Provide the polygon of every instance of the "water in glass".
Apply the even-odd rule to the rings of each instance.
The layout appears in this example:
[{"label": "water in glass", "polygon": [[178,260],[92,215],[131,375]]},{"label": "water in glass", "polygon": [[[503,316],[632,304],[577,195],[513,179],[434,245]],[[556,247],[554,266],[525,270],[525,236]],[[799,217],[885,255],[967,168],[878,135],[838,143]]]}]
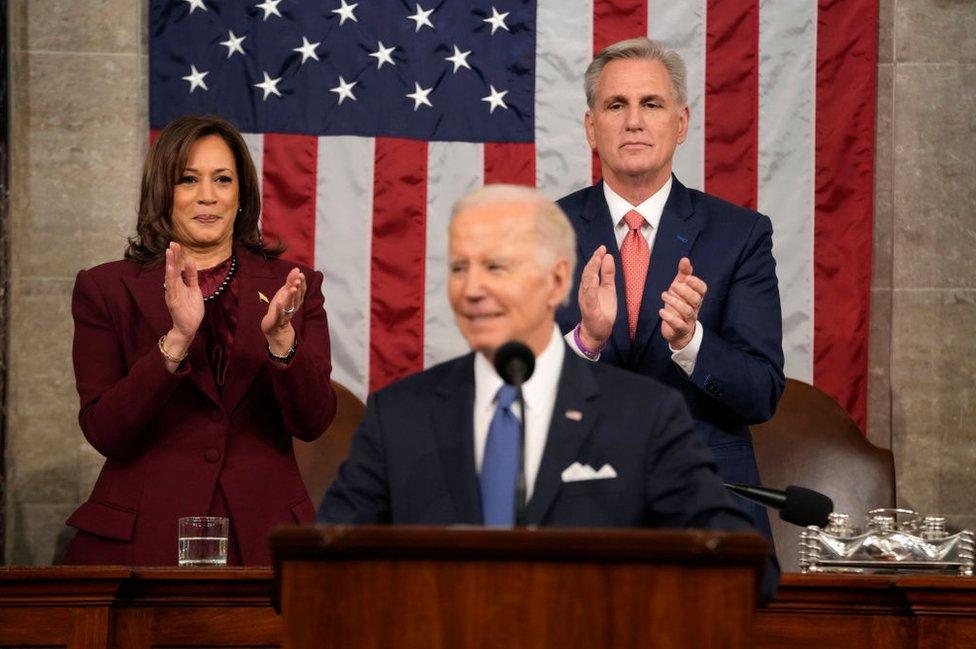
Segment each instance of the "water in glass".
[{"label": "water in glass", "polygon": [[179,566],[222,566],[227,564],[227,537],[213,537],[184,537],[179,539]]}]

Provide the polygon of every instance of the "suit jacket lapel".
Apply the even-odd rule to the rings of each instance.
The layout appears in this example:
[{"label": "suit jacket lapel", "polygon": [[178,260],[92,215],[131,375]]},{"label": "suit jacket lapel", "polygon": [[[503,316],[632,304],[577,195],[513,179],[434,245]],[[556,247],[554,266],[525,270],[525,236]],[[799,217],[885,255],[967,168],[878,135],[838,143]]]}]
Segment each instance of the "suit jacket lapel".
[{"label": "suit jacket lapel", "polygon": [[669,287],[675,276],[680,259],[688,255],[702,227],[701,217],[695,215],[689,191],[672,175],[672,188],[664,209],[654,243],[648,275],[645,283],[634,348],[642,349],[657,329],[660,318],[658,311],[663,305],[660,295]]},{"label": "suit jacket lapel", "polygon": [[[545,447],[536,480],[532,497],[527,506],[528,522],[535,525],[542,524],[562,485],[562,471],[576,459],[583,443],[592,432],[596,423],[597,414],[592,402],[599,392],[599,387],[594,378],[588,361],[583,360],[567,349],[565,354],[557,394]],[[568,410],[580,413],[579,419],[566,417]]]},{"label": "suit jacket lapel", "polygon": [[602,180],[591,188],[582,217],[588,223],[579,231],[579,246],[582,258],[578,262],[581,269],[600,245],[604,245],[614,256],[616,272],[615,277],[616,292],[618,297],[617,312],[610,343],[615,347],[620,358],[627,358],[630,348],[623,275],[620,254],[614,233],[614,226],[603,191],[603,182]]},{"label": "suit jacket lapel", "polygon": [[238,250],[238,319],[234,336],[234,342],[230,354],[223,394],[223,402],[227,412],[232,412],[243,397],[259,371],[265,366],[267,357],[267,344],[259,325],[267,311],[269,304],[260,299],[259,292],[271,300],[285,279],[275,277],[270,268],[260,257],[245,250]]},{"label": "suit jacket lapel", "polygon": [[[168,332],[172,326],[172,319],[166,306],[162,288],[165,266],[161,263],[143,266],[139,274],[135,276],[127,276],[122,279],[152,331],[153,338],[157,338]],[[200,390],[216,404],[221,402],[207,361],[205,347],[202,337],[198,335],[192,342],[187,358],[192,369],[190,377]]]},{"label": "suit jacket lapel", "polygon": [[430,416],[441,459],[441,466],[449,493],[453,499],[459,523],[477,525],[483,523],[478,481],[474,458],[473,420],[474,400],[474,354],[471,353],[457,360],[442,382],[436,386],[434,396],[437,406]]}]

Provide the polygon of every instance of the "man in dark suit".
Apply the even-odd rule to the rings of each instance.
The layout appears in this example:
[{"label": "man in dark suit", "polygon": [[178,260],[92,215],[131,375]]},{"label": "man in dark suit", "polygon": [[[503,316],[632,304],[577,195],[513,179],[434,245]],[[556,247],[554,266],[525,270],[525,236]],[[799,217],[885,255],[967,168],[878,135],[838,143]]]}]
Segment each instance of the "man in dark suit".
[{"label": "man in dark suit", "polygon": [[[582,526],[650,526],[754,530],[747,517],[721,485],[707,446],[692,432],[691,421],[680,395],[650,379],[580,358],[567,350],[555,323],[555,310],[568,296],[575,259],[573,231],[562,211],[533,189],[496,184],[473,193],[456,204],[450,230],[449,298],[460,330],[473,352],[406,378],[370,396],[364,421],[353,440],[350,454],[318,510],[318,521],[327,523],[466,524],[511,525],[515,521],[517,470],[519,459],[518,431],[511,445],[500,442],[507,418],[523,416],[505,397],[514,389],[505,385],[491,364],[498,347],[513,339],[525,343],[536,357],[534,373],[524,385],[526,523],[537,525]],[[775,581],[774,573],[768,574],[767,594]]]},{"label": "man in dark suit", "polygon": [[[558,313],[558,321],[569,345],[581,356],[653,378],[680,391],[690,410],[695,428],[714,453],[720,475],[728,482],[759,484],[759,479],[748,426],[770,419],[784,387],[781,311],[772,249],[771,222],[766,216],[683,186],[671,172],[675,148],[685,140],[689,120],[684,65],[678,55],[643,37],[610,45],[588,67],[584,81],[588,105],[585,121],[588,143],[601,159],[603,180],[558,201],[576,230],[581,263],[575,274],[576,300]],[[746,504],[757,526],[769,535],[768,519],[762,507]]]}]

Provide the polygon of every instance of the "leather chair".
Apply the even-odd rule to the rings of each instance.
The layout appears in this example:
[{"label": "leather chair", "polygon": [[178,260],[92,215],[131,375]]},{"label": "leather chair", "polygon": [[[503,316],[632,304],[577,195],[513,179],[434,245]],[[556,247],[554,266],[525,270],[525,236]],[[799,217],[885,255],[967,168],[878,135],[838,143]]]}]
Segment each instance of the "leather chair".
[{"label": "leather chair", "polygon": [[[846,411],[824,392],[804,382],[789,379],[775,415],[769,422],[751,428],[758,467],[764,486],[781,489],[794,484],[819,491],[833,499],[834,511],[850,514],[855,525],[865,527],[864,515],[870,509],[895,506],[895,476],[893,456],[889,450],[876,447],[869,442]],[[784,572],[799,571],[798,553],[799,527],[782,521],[772,509],[770,519],[776,551]]]},{"label": "leather chair", "polygon": [[299,469],[308,490],[313,505],[317,508],[328,488],[336,478],[339,468],[348,455],[352,437],[364,417],[365,404],[345,387],[333,380],[332,384],[337,396],[337,412],[335,418],[323,435],[313,442],[294,441],[294,448]]}]

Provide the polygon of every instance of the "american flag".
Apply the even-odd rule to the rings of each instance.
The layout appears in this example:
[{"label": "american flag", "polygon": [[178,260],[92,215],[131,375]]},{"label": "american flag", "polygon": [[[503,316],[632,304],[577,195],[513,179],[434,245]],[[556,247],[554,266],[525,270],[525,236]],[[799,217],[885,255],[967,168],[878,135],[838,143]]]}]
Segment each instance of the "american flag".
[{"label": "american flag", "polygon": [[451,203],[466,192],[490,181],[536,185],[554,199],[593,182],[600,170],[584,140],[582,74],[594,53],[616,40],[647,35],[680,52],[688,65],[691,132],[675,157],[675,174],[685,184],[769,214],[774,224],[774,249],[782,299],[787,375],[816,384],[834,396],[864,426],[866,415],[868,311],[871,275],[877,0],[358,0],[152,0],[150,22],[150,123],[154,130],[183,113],[219,113],[242,129],[262,180],[264,233],[287,243],[287,257],[322,269],[333,344],[334,377],[362,397],[396,379],[466,351],[446,302],[446,233]]}]

